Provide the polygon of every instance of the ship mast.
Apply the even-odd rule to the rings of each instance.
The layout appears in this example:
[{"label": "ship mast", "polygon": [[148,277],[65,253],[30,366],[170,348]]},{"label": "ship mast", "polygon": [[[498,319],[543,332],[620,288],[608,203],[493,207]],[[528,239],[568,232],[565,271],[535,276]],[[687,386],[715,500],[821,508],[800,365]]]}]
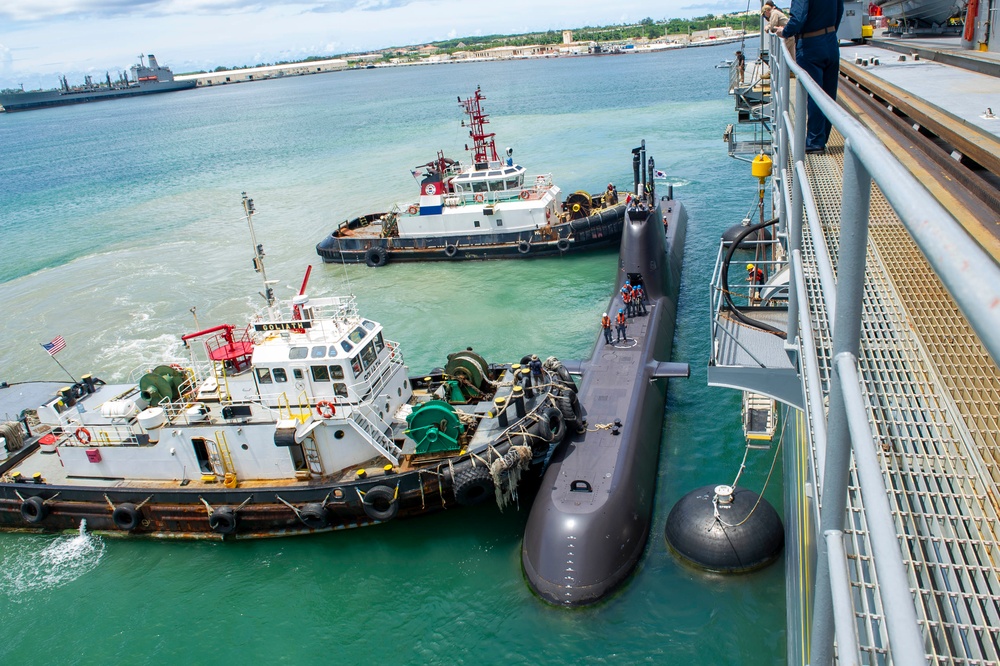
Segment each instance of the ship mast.
[{"label": "ship mast", "polygon": [[264,291],[259,293],[265,300],[269,308],[273,306],[275,301],[273,290],[270,285],[278,281],[269,281],[267,278],[263,260],[265,255],[262,244],[257,243],[252,218],[256,211],[254,206],[253,199],[247,197],[246,192],[242,192],[242,202],[250,233],[254,253],[253,262],[254,270],[261,274],[264,286]]},{"label": "ship mast", "polygon": [[[477,86],[474,96],[463,101],[459,96],[459,104],[463,107],[469,118],[470,135],[474,141],[473,148],[473,160],[477,169],[482,165],[484,169],[488,162],[499,162],[500,158],[497,153],[494,140],[495,133],[486,133],[484,127],[488,122],[488,115],[482,111],[480,102],[486,98],[481,93],[480,87]],[[468,144],[465,150],[469,150]]]}]

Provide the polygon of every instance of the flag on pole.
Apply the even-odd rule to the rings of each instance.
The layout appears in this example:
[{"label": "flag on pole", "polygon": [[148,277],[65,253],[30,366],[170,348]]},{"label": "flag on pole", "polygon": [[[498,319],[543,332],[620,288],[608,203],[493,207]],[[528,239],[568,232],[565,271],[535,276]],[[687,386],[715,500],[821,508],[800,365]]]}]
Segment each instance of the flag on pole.
[{"label": "flag on pole", "polygon": [[47,351],[50,356],[54,356],[65,348],[66,344],[64,337],[60,335],[55,338],[49,343],[43,343],[41,346]]},{"label": "flag on pole", "polygon": [[665,172],[664,172],[660,170],[656,170],[655,172],[654,170],[654,178],[660,179],[664,179],[667,177]]}]

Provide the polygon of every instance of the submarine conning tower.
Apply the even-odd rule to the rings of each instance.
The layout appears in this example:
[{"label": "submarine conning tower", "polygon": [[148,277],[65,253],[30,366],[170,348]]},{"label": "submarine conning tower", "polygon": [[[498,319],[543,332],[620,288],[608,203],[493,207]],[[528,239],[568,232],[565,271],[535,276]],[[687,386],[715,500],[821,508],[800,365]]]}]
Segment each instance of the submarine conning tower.
[{"label": "submarine conning tower", "polygon": [[[583,376],[579,395],[589,427],[586,432],[569,438],[554,452],[529,514],[522,546],[522,563],[529,585],[544,601],[561,606],[582,606],[596,603],[616,589],[631,573],[643,552],[649,535],[663,422],[667,377],[688,376],[687,363],[669,363],[673,339],[687,219],[683,206],[669,195],[656,201],[651,170],[647,184],[638,183],[646,193],[639,199],[645,206],[629,206],[622,236],[617,286],[606,311],[611,315],[624,307],[619,289],[626,279],[642,283],[647,296],[647,314],[630,318],[625,343],[606,344],[600,332],[591,358],[578,366]],[[602,314],[595,309],[595,327]]]}]

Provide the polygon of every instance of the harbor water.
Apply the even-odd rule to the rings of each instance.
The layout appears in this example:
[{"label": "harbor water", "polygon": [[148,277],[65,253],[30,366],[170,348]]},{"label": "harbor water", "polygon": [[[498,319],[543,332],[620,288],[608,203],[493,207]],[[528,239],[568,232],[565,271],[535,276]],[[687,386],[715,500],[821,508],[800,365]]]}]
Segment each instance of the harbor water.
[{"label": "harbor water", "polygon": [[[321,264],[313,246],[340,221],[417,195],[409,170],[434,158],[437,150],[461,160],[468,137],[457,101],[481,84],[499,148],[510,146],[529,174],[550,173],[563,190],[601,192],[611,180],[624,192],[631,184],[631,150],[643,138],[660,169],[690,217],[673,360],[691,363],[691,378],[669,381],[652,534],[636,574],[608,601],[582,611],[551,608],[533,596],[523,578],[519,549],[531,496],[501,513],[494,505],[450,510],[368,528],[299,538],[230,543],[129,541],[85,533],[50,536],[0,534],[0,663],[148,664],[309,663],[462,664],[782,664],[785,660],[784,574],[781,562],[754,574],[732,577],[703,573],[680,564],[664,545],[663,524],[673,503],[696,486],[733,482],[744,453],[738,392],[706,387],[709,328],[709,282],[721,232],[745,216],[757,193],[748,165],[728,158],[721,136],[734,116],[727,71],[713,66],[737,47],[730,45],[649,54],[359,70],[0,116],[0,236],[3,240],[0,380],[69,379],[38,344],[63,334],[68,347],[56,357],[70,374],[122,381],[154,363],[186,360],[179,335],[220,323],[240,324],[263,303],[240,201],[243,190],[256,201],[256,232],[279,297],[298,288],[307,265],[315,264],[308,290],[314,296],[355,293],[361,312],[384,323],[387,337],[399,342],[413,375],[443,364],[445,353],[471,346],[492,362],[511,361],[529,353],[566,359],[589,358],[615,280],[617,252],[607,251],[547,260],[393,265],[379,269]],[[765,486],[773,450],[752,452],[739,483],[761,493],[781,512],[779,473]]]}]

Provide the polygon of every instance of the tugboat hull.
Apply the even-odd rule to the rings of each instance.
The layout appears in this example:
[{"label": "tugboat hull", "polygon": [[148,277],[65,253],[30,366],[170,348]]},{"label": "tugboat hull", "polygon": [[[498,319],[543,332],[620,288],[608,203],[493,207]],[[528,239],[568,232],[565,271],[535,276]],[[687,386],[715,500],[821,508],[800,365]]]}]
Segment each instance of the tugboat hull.
[{"label": "tugboat hull", "polygon": [[317,245],[317,252],[325,263],[363,263],[375,267],[395,262],[478,260],[557,256],[573,252],[611,247],[620,242],[625,208],[623,203],[596,212],[584,218],[553,226],[550,232],[526,231],[502,234],[431,236],[416,238],[357,237],[345,235],[344,231],[360,228],[378,218],[380,214],[369,215],[346,222]]}]

